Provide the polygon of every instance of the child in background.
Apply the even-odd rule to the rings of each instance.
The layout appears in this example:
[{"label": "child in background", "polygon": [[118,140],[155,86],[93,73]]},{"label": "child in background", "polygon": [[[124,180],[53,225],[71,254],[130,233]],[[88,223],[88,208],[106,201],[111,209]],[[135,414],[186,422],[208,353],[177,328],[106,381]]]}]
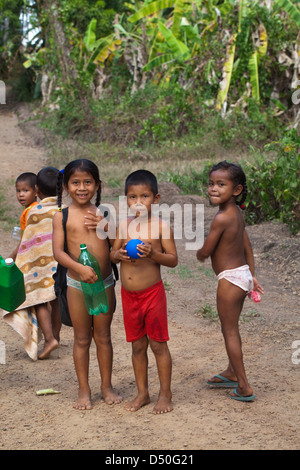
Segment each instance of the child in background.
[{"label": "child in background", "polygon": [[[55,262],[52,247],[52,219],[57,210],[56,182],[59,170],[52,167],[46,167],[39,171],[37,178],[37,183],[38,195],[40,202],[36,209],[37,214],[42,208],[47,210],[47,216],[43,215],[43,219],[40,223],[40,231],[39,236],[40,238],[50,232],[51,234],[50,245],[47,239],[48,250],[46,263]],[[43,352],[39,355],[39,359],[44,359],[49,358],[51,352],[58,348],[60,337],[61,323],[59,311],[58,301],[55,297],[54,299],[36,306],[38,323],[43,333],[45,341]],[[33,217],[33,211],[29,212],[30,217]],[[44,254],[46,255],[46,249]]]},{"label": "child in background", "polygon": [[[29,210],[35,205],[37,204],[37,185],[36,187],[37,178],[36,174],[30,172],[26,172],[18,176],[15,183],[17,199],[20,204],[24,207],[24,209],[20,218],[20,231],[21,229],[20,237],[21,239],[25,228],[28,214]],[[21,241],[9,256],[15,260]]]},{"label": "child in background", "polygon": [[[58,304],[54,290],[53,274],[56,270],[57,264],[53,256],[52,243],[52,226],[53,216],[57,212],[56,181],[59,170],[51,167],[41,169],[36,178],[36,190],[31,189],[32,196],[37,193],[40,202],[31,206],[30,210],[26,214],[26,223],[22,237],[16,257],[16,264],[23,273],[25,286],[26,298],[23,304],[14,312],[6,314],[4,318],[14,329],[22,335],[25,341],[25,350],[33,360],[49,358],[52,351],[58,348],[61,325]],[[38,357],[38,327],[41,328],[45,340],[42,352]],[[29,205],[24,201],[30,201],[20,192],[20,202]]]},{"label": "child in background", "polygon": [[254,401],[255,397],[247,379],[244,366],[238,323],[246,295],[252,290],[263,293],[263,289],[254,276],[254,259],[251,245],[245,229],[244,219],[238,206],[242,207],[247,195],[246,178],[241,166],[224,161],[212,167],[209,176],[209,188],[208,193],[211,203],[220,207],[212,223],[209,234],[206,239],[202,248],[197,251],[197,260],[202,261],[211,256],[212,266],[218,278],[217,299],[217,307],[229,361],[227,369],[207,382],[210,386],[235,388],[230,397],[239,401]]},{"label": "child in background", "polygon": [[[172,230],[163,222],[151,214],[151,205],[159,202],[158,190],[156,177],[151,173],[145,170],[138,170],[127,177],[125,185],[125,193],[127,197],[127,203],[134,215],[121,222],[118,228],[117,237],[111,251],[111,260],[115,263],[121,262],[122,299],[124,323],[127,341],[132,343],[132,359],[138,393],[134,399],[124,406],[129,411],[136,411],[150,402],[148,387],[148,362],[147,351],[149,343],[155,357],[160,383],[160,390],[157,402],[153,410],[154,415],[172,411],[171,376],[172,362],[167,343],[169,339],[168,332],[166,296],[160,270],[161,265],[175,267],[178,261]],[[130,238],[140,238],[145,244],[138,244],[139,254],[139,259],[135,260],[129,257],[126,250],[126,244]],[[135,237],[131,231],[137,222],[140,229]],[[155,224],[158,236],[156,237],[151,232]]]},{"label": "child in background", "polygon": [[[90,345],[93,337],[96,345],[97,355],[102,383],[101,388],[103,398],[107,404],[120,403],[123,399],[116,394],[112,387],[111,381],[113,353],[110,330],[115,306],[114,280],[111,267],[109,245],[106,239],[97,238],[96,230],[89,229],[85,224],[85,217],[96,213],[96,208],[100,203],[101,183],[97,166],[91,161],[84,159],[79,159],[69,163],[59,175],[58,180],[58,205],[60,209],[63,189],[67,190],[72,201],[68,209],[68,218],[66,226],[68,252],[64,252],[64,235],[61,211],[56,214],[53,221],[53,247],[55,259],[68,269],[67,282],[67,299],[74,332],[74,340],[73,355],[79,387],[78,398],[73,407],[79,410],[88,410],[92,408],[91,395],[88,378],[89,370],[89,355]],[[109,303],[109,309],[107,313],[96,316],[89,315],[85,303],[80,281],[93,284],[98,279],[95,272],[90,266],[84,266],[77,261],[80,254],[80,246],[82,242],[86,244],[88,251],[95,256],[99,264],[104,282]],[[95,206],[91,201],[96,194]]]}]

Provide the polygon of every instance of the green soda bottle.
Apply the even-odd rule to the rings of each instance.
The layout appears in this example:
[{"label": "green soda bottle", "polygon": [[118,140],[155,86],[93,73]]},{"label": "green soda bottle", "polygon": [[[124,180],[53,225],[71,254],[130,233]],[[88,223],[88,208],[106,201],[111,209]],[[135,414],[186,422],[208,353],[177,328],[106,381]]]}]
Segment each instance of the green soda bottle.
[{"label": "green soda bottle", "polygon": [[85,244],[80,244],[81,253],[78,259],[78,262],[83,265],[92,267],[97,274],[98,278],[96,282],[92,284],[84,282],[80,280],[84,296],[87,309],[90,315],[98,315],[101,313],[108,313],[108,301],[106,292],[101,272],[100,267],[95,257],[90,253],[89,253]]},{"label": "green soda bottle", "polygon": [[9,312],[12,312],[24,302],[26,297],[25,290],[24,282],[24,278],[23,274],[14,262],[12,258],[3,259],[0,255],[0,308]]}]

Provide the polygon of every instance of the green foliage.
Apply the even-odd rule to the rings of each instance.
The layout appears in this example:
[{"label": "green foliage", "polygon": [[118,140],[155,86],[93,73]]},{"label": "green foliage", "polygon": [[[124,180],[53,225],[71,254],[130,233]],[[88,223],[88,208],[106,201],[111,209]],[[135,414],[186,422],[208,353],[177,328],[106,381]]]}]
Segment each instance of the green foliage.
[{"label": "green foliage", "polygon": [[204,307],[203,305],[199,311],[199,312],[203,318],[204,318],[212,322],[217,321],[219,318],[218,314],[215,308],[213,307],[209,304],[205,304]]},{"label": "green foliage", "polygon": [[191,132],[196,128],[196,124],[197,116],[196,117],[197,107],[193,106],[190,92],[185,92],[178,84],[173,84],[166,89],[161,91],[158,98],[153,101],[152,110],[155,104],[155,111],[151,113],[147,118],[142,121],[142,128],[139,133],[136,143],[139,145],[145,144],[146,142],[161,143],[175,136],[180,137],[183,133]]},{"label": "green foliage", "polygon": [[96,29],[96,36],[99,38],[109,34],[113,31],[112,23],[117,10],[122,10],[122,0],[112,0],[108,2],[101,0],[63,0],[59,2],[60,4],[61,18],[64,24],[76,29],[80,35],[84,34],[91,20],[95,19],[97,24]]},{"label": "green foliage", "polygon": [[[20,79],[15,81],[19,96],[28,100],[28,93],[37,97],[42,74],[52,83],[50,103],[52,111],[45,107],[44,125],[55,134],[83,139],[87,142],[107,142],[125,146],[124,154],[133,148],[142,152],[150,149],[159,151],[189,145],[198,160],[211,159],[214,155],[214,148],[225,150],[233,148],[246,149],[255,141],[257,156],[254,164],[245,163],[251,197],[248,203],[248,221],[256,222],[274,218],[287,223],[293,232],[297,231],[299,220],[299,204],[297,199],[299,172],[298,138],[295,132],[283,133],[283,128],[294,113],[291,97],[291,81],[296,72],[297,39],[299,23],[299,9],[295,0],[274,0],[270,10],[258,0],[147,0],[141,1],[67,0],[48,2],[34,2],[27,0],[0,0],[0,59],[0,74],[8,72],[9,58],[17,56],[22,38],[20,16],[22,9],[31,12],[31,25],[39,28],[39,41],[33,42],[22,57],[23,73],[15,72]],[[187,192],[201,192],[206,180],[205,172],[191,170],[189,174],[168,173],[168,177]],[[289,59],[283,63],[278,60],[280,53]],[[220,90],[224,95],[218,109]],[[274,89],[280,93],[277,99],[273,98]],[[56,4],[55,15],[49,6]],[[259,152],[257,148],[264,146],[264,152]],[[4,44],[5,35],[9,38]]]},{"label": "green foliage", "polygon": [[[254,164],[248,163],[247,173],[247,184],[249,192],[249,197],[246,203],[248,215],[248,220],[255,223],[270,219],[274,219],[279,220],[288,225],[292,233],[298,233],[300,226],[300,138],[294,129],[286,133],[286,134],[281,140],[270,143],[265,148],[265,153],[256,157]],[[271,159],[266,157],[271,154]]]},{"label": "green foliage", "polygon": [[[300,229],[300,138],[294,129],[286,132],[282,139],[267,144],[263,152],[256,154],[253,163],[248,161],[240,161],[247,178],[248,196],[245,202],[246,208],[245,217],[247,222],[251,224],[269,220],[277,220],[287,224],[292,234],[296,234]],[[164,178],[175,183],[186,193],[193,193],[206,195],[208,180],[208,172],[213,163],[207,163],[199,172],[192,170],[184,175],[177,172],[168,172],[164,174]]]},{"label": "green foliage", "polygon": [[20,46],[22,38],[22,26],[20,16],[23,5],[23,0],[0,0],[0,78],[5,78],[12,63],[15,55]]},{"label": "green foliage", "polygon": [[183,174],[178,171],[172,171],[164,172],[160,175],[162,180],[171,182],[177,185],[181,189],[183,193],[190,194],[198,194],[205,195],[206,189],[208,185],[208,173],[211,163],[205,164],[203,168],[200,172],[193,169],[190,170],[189,173]]}]

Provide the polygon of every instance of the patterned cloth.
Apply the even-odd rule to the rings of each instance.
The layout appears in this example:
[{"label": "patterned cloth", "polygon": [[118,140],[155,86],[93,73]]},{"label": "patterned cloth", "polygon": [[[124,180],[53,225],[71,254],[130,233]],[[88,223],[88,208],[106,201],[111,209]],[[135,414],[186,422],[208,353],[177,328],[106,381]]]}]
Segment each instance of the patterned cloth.
[{"label": "patterned cloth", "polygon": [[56,271],[57,263],[53,257],[52,242],[52,220],[54,215],[58,209],[56,197],[49,197],[44,199],[38,204],[33,207],[28,213],[27,222],[16,259],[16,264],[23,273],[24,277],[26,296],[24,303],[17,308],[16,311],[10,313],[4,312],[3,317],[23,338],[25,342],[25,350],[31,359],[37,360],[37,353],[39,337],[38,324],[34,306],[43,303],[49,302],[55,299],[53,275]]}]

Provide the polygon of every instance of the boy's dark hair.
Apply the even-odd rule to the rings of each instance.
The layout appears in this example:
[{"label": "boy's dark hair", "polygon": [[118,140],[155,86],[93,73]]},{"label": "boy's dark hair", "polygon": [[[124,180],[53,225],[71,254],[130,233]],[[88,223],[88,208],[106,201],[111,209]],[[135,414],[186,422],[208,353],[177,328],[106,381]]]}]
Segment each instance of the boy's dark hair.
[{"label": "boy's dark hair", "polygon": [[101,200],[101,182],[98,168],[96,164],[89,160],[85,159],[77,159],[67,164],[64,170],[58,172],[57,183],[57,197],[58,195],[57,203],[59,208],[61,208],[62,201],[63,183],[67,186],[70,178],[75,171],[80,171],[90,173],[94,180],[96,184],[99,184],[99,187],[97,191],[95,205],[99,207]]},{"label": "boy's dark hair", "polygon": [[43,195],[48,197],[52,196],[56,196],[56,184],[57,178],[59,171],[57,168],[51,167],[46,167],[42,169],[41,169],[37,175],[37,185],[39,190]]},{"label": "boy's dark hair", "polygon": [[28,182],[31,188],[34,190],[37,183],[37,175],[34,173],[30,172],[26,172],[19,175],[16,180],[16,184],[19,182]]},{"label": "boy's dark hair", "polygon": [[241,194],[241,198],[238,202],[236,199],[236,204],[243,208],[245,208],[243,204],[247,196],[248,192],[246,181],[246,176],[243,170],[240,165],[228,162],[225,160],[221,162],[212,166],[209,175],[214,171],[221,170],[226,170],[230,173],[230,178],[236,187],[239,183],[243,188]]},{"label": "boy's dark hair", "polygon": [[154,174],[147,170],[138,170],[133,172],[126,178],[125,185],[125,195],[127,194],[128,188],[131,185],[137,185],[141,184],[146,185],[150,187],[151,191],[154,195],[158,194],[158,185],[156,176]]}]

